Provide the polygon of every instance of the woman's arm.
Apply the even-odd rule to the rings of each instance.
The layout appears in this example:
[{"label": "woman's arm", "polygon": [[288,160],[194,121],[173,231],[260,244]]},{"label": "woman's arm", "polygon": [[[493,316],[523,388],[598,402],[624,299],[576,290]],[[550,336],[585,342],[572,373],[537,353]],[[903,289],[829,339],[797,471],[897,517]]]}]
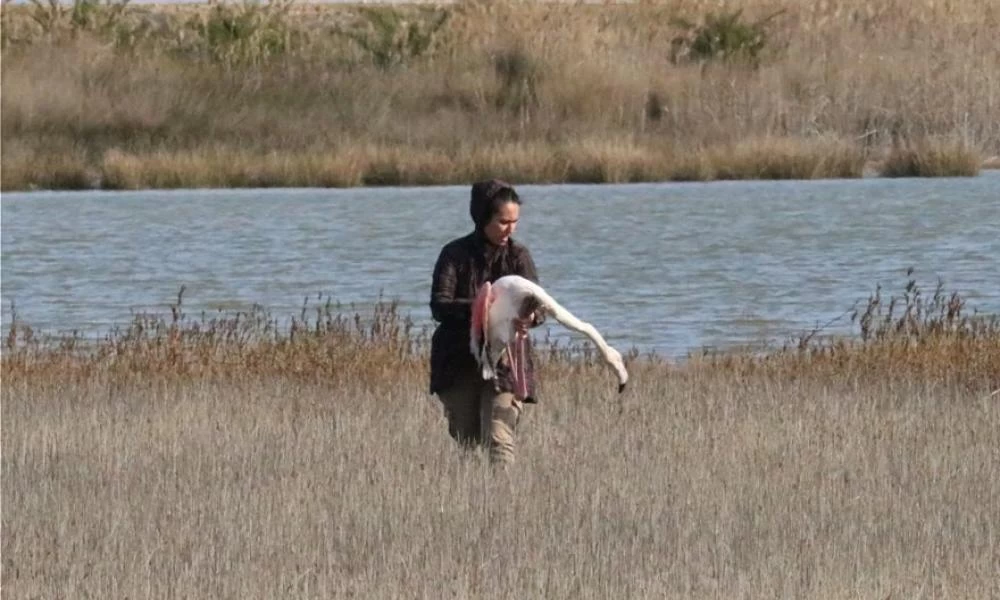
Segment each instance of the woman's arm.
[{"label": "woman's arm", "polygon": [[439,322],[453,321],[466,322],[471,320],[471,313],[472,299],[456,299],[455,295],[458,283],[458,275],[457,262],[447,249],[442,250],[435,265],[433,276],[430,307],[433,319]]}]

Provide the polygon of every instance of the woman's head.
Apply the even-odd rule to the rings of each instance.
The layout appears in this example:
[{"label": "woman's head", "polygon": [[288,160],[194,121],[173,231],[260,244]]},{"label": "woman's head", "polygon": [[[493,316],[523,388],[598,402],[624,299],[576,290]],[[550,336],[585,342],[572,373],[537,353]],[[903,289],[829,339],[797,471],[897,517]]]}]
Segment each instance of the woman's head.
[{"label": "woman's head", "polygon": [[473,183],[470,206],[470,213],[477,230],[483,233],[490,243],[497,245],[505,245],[513,234],[518,224],[521,201],[512,185],[497,179]]}]

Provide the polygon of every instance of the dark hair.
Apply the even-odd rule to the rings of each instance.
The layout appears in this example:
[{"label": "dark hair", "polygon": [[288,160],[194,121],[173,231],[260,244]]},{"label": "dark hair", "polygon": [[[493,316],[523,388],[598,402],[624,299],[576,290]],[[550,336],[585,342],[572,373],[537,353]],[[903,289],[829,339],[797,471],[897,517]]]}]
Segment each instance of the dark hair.
[{"label": "dark hair", "polygon": [[521,199],[511,184],[498,179],[492,179],[474,183],[471,190],[470,209],[470,215],[478,230],[484,228],[503,205],[509,202],[513,202],[520,205]]}]

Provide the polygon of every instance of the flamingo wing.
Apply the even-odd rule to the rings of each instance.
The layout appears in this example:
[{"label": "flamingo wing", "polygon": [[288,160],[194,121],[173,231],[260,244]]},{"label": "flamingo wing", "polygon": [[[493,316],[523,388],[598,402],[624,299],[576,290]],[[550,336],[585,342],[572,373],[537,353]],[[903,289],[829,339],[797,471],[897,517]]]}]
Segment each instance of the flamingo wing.
[{"label": "flamingo wing", "polygon": [[489,312],[493,297],[491,284],[487,280],[479,289],[472,305],[470,345],[470,350],[482,367],[485,377],[488,367],[491,372],[493,368],[486,359],[488,355],[489,335]]}]

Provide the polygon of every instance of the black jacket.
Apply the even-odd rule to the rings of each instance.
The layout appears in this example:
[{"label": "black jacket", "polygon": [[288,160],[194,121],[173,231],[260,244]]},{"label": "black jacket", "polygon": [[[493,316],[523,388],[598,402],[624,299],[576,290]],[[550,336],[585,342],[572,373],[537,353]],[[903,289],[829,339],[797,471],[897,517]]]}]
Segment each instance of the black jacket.
[{"label": "black jacket", "polygon": [[[527,248],[511,239],[502,248],[490,244],[479,229],[470,234],[452,241],[442,248],[434,269],[430,305],[432,316],[439,324],[432,336],[430,388],[432,394],[448,389],[453,383],[457,373],[467,370],[477,372],[478,366],[470,348],[471,306],[479,287],[486,281],[493,282],[505,275],[517,274],[537,283],[538,279],[534,262]],[[526,367],[528,393],[525,402],[533,402],[535,390],[534,363],[529,338],[527,350]],[[512,376],[506,365],[502,364],[497,371],[497,391],[513,392]],[[533,326],[543,323],[544,317],[539,314]]]}]

